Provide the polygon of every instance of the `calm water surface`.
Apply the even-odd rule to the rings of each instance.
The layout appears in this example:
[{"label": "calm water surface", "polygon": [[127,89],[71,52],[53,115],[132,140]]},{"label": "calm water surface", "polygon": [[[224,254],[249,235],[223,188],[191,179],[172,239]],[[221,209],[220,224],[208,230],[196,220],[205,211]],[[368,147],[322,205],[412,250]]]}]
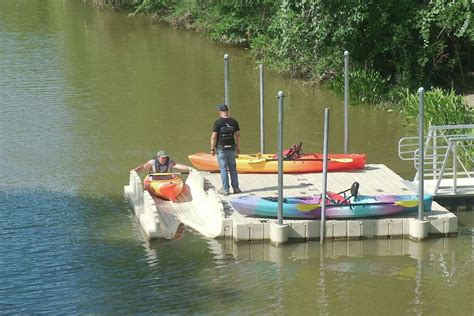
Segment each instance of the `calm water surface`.
[{"label": "calm water surface", "polygon": [[[135,218],[121,194],[130,169],[148,159],[160,148],[166,149],[175,159],[187,163],[187,154],[207,150],[211,126],[216,117],[215,105],[223,101],[223,54],[231,55],[231,113],[241,122],[244,152],[255,152],[259,150],[258,85],[258,68],[243,50],[216,44],[192,33],[151,24],[148,17],[127,18],[125,13],[97,11],[86,1],[36,0],[0,1],[0,211],[0,314],[89,314],[186,313],[283,314],[473,314],[474,217],[472,212],[459,212],[460,235],[456,238],[435,239],[420,243],[403,240],[376,240],[339,242],[292,244],[278,248],[265,244],[235,244],[231,241],[208,240],[186,231],[180,240],[145,243]],[[331,108],[330,148],[332,152],[343,151],[342,100],[328,91],[309,86],[266,72],[266,144],[269,152],[276,150],[277,91],[285,90],[285,145],[302,141],[306,152],[321,151],[324,107]],[[351,107],[350,151],[367,153],[369,163],[384,163],[407,179],[413,176],[411,165],[397,160],[398,138],[411,134],[398,114]]]}]

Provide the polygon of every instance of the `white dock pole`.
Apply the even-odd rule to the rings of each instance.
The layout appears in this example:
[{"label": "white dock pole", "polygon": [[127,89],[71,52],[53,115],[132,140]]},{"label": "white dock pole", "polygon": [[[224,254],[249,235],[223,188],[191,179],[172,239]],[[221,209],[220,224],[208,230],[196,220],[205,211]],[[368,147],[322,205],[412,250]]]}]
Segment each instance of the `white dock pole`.
[{"label": "white dock pole", "polygon": [[224,102],[230,109],[229,96],[229,60],[230,58],[228,54],[225,54],[224,57],[224,98]]},{"label": "white dock pole", "polygon": [[349,130],[348,123],[349,119],[348,118],[348,113],[349,91],[349,53],[346,49],[346,51],[344,51],[344,153],[347,154],[349,153],[348,138],[348,128]]},{"label": "white dock pole", "polygon": [[329,126],[329,108],[326,108],[324,118],[324,132],[323,155],[323,174],[322,197],[321,195],[322,200],[320,230],[320,240],[322,244],[324,242],[325,230],[325,223],[326,205],[327,183],[327,172],[328,150]]},{"label": "white dock pole", "polygon": [[278,161],[278,208],[277,223],[270,223],[270,236],[271,242],[277,244],[286,243],[288,240],[288,225],[283,225],[283,148],[283,101],[284,95],[283,91],[279,91],[278,94]]},{"label": "white dock pole", "polygon": [[263,64],[259,64],[260,76],[260,151],[262,154],[265,153],[264,132],[264,73]]},{"label": "white dock pole", "polygon": [[427,238],[429,231],[429,221],[423,219],[424,203],[424,111],[423,104],[424,88],[420,87],[418,90],[419,100],[419,119],[418,142],[419,163],[418,172],[418,215],[417,219],[411,219],[409,223],[409,228],[410,238],[417,240],[419,240]]},{"label": "white dock pole", "polygon": [[283,103],[284,95],[283,91],[279,91],[278,94],[278,224],[282,226],[283,208]]},{"label": "white dock pole", "polygon": [[424,109],[423,102],[424,92],[425,92],[423,87],[418,88],[419,102],[419,125],[418,134],[419,144],[418,142],[419,150],[419,168],[418,172],[419,176],[418,182],[419,180],[418,193],[419,197],[418,208],[418,220],[423,221],[423,215],[424,207],[423,203],[424,197]]}]

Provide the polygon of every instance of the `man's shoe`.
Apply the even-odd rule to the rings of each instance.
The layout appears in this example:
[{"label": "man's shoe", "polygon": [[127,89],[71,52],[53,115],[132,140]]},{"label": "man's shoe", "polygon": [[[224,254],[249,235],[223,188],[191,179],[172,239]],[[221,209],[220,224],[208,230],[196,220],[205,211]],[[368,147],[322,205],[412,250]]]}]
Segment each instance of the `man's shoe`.
[{"label": "man's shoe", "polygon": [[229,195],[229,191],[222,188],[223,189],[219,189],[218,192],[219,194],[224,195]]},{"label": "man's shoe", "polygon": [[235,188],[234,190],[233,188],[233,193],[236,194],[242,193],[242,192],[239,188]]}]

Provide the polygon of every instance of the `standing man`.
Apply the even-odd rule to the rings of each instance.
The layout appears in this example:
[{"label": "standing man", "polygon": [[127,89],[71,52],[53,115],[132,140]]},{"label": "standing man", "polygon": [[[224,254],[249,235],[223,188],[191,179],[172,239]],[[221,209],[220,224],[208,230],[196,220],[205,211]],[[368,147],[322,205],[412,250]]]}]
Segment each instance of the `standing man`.
[{"label": "standing man", "polygon": [[217,159],[221,174],[222,188],[217,191],[223,195],[229,195],[229,182],[227,170],[229,170],[234,195],[242,192],[239,188],[238,178],[236,166],[236,157],[240,152],[240,128],[237,121],[229,116],[229,110],[227,104],[221,104],[217,107],[220,118],[216,120],[214,124],[210,142],[212,155],[217,154]]}]

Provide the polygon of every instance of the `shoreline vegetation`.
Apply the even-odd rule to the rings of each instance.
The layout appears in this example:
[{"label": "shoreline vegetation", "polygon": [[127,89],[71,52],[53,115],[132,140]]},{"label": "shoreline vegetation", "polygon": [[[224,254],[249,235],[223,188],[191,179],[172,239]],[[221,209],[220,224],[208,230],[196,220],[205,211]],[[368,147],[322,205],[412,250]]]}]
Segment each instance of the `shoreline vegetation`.
[{"label": "shoreline vegetation", "polygon": [[350,105],[366,104],[402,113],[410,119],[417,113],[418,105],[417,89],[423,85],[425,89],[425,125],[473,124],[474,117],[474,3],[469,0],[448,0],[426,1],[398,0],[367,1],[349,0],[340,2],[319,0],[304,1],[248,0],[93,0],[94,5],[103,8],[111,8],[128,11],[131,17],[137,14],[150,14],[153,23],[163,23],[205,34],[212,40],[240,46],[247,49],[254,59],[286,76],[302,79],[311,84],[323,84],[342,96],[344,89],[344,64],[343,51],[348,50],[350,54]]}]

